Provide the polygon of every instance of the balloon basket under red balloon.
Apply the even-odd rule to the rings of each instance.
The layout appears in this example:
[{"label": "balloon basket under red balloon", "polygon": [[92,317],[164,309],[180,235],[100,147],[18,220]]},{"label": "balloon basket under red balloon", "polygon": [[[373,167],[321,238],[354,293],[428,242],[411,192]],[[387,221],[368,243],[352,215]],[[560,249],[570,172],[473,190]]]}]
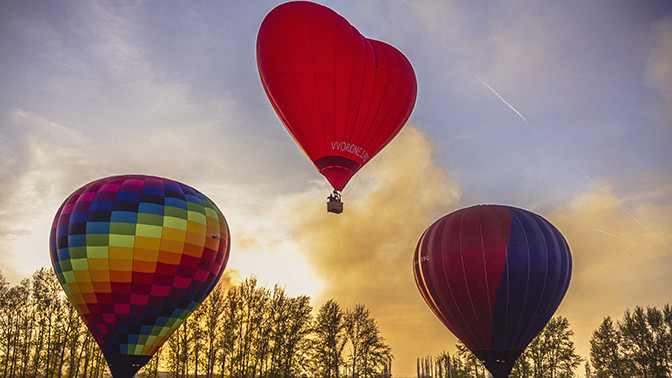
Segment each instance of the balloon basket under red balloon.
[{"label": "balloon basket under red balloon", "polygon": [[327,211],[331,213],[339,214],[342,213],[343,209],[343,204],[341,200],[341,196],[339,191],[335,190],[334,190],[332,194],[328,197],[327,207]]}]

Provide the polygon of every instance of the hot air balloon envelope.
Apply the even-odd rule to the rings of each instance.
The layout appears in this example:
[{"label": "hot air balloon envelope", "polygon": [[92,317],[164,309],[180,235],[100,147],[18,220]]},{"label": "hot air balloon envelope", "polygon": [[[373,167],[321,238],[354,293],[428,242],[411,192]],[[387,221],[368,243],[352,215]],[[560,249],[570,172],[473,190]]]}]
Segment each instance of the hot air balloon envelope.
[{"label": "hot air balloon envelope", "polygon": [[414,274],[417,286],[428,305],[448,329],[452,332],[480,359],[495,377],[507,377],[520,354],[551,318],[568,289],[572,267],[570,250],[563,236],[553,225],[539,215],[514,207],[494,205],[482,205],[459,210],[443,217],[427,228],[416,247],[414,258]]},{"label": "hot air balloon envelope", "polygon": [[411,64],[399,50],[383,42],[365,38],[345,19],[330,9],[310,2],[298,1],[281,4],[273,9],[262,22],[257,36],[257,62],[262,84],[274,109],[286,128],[317,168],[337,191],[341,191],[355,173],[395,137],[409,118],[415,103],[417,88],[415,75]]},{"label": "hot air balloon envelope", "polygon": [[114,377],[130,377],[142,367],[188,315],[205,299],[223,273],[229,256],[230,240],[228,226],[221,212],[213,202],[197,190],[175,181],[157,177],[138,175],[124,175],[100,179],[83,186],[67,198],[56,214],[51,231],[50,246],[52,264],[64,290],[99,345]]}]

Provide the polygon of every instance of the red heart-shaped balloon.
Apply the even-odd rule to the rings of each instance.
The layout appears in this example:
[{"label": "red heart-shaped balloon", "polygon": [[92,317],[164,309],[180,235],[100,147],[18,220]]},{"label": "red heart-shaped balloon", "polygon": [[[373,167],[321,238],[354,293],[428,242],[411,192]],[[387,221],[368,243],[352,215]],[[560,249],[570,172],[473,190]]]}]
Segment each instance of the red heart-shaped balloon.
[{"label": "red heart-shaped balloon", "polygon": [[336,190],[342,190],[353,175],[397,135],[410,116],[416,100],[417,84],[412,65],[399,50],[385,43],[365,38],[345,19],[330,9],[314,3],[298,1],[279,5],[266,16],[260,27],[257,40],[257,62],[262,83],[273,107],[287,129],[306,154]]}]

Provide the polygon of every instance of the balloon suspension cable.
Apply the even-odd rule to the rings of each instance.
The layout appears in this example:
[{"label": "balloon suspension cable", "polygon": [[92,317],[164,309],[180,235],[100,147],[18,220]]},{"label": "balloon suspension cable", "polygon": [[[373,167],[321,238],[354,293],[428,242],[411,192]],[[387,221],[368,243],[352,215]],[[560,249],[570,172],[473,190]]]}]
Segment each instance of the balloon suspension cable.
[{"label": "balloon suspension cable", "polygon": [[328,199],[327,208],[328,212],[338,214],[342,213],[343,209],[343,204],[341,200],[341,192],[337,190],[334,190],[331,195],[326,199]]}]

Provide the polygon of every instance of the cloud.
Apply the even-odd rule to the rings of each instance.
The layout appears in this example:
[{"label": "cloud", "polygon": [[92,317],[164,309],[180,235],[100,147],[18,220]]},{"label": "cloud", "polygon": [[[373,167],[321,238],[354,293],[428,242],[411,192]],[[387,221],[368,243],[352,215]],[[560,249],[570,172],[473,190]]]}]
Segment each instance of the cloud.
[{"label": "cloud", "polygon": [[[354,188],[346,189],[344,213],[338,215],[326,214],[323,203],[315,207],[315,198],[324,193],[316,191],[304,193],[289,201],[288,210],[293,216],[289,227],[295,240],[311,266],[325,282],[322,298],[313,298],[316,309],[328,298],[333,298],[347,308],[361,302],[371,309],[395,355],[397,373],[412,368],[416,357],[452,349],[456,340],[430,312],[418,293],[412,275],[410,263],[413,250],[422,231],[437,218],[460,207],[460,189],[456,180],[432,159],[432,143],[416,128],[408,127],[364,170]],[[570,289],[557,313],[569,318],[575,333],[574,339],[580,354],[587,356],[590,336],[605,316],[620,317],[625,309],[637,306],[661,306],[668,302],[672,283],[668,268],[672,265],[672,235],[668,232],[672,227],[672,203],[650,202],[647,196],[626,200],[616,194],[616,187],[593,181],[585,190],[575,194],[570,200],[543,215],[559,228],[569,242],[574,257],[574,271]]]},{"label": "cloud", "polygon": [[662,205],[648,202],[626,203],[616,195],[614,187],[594,183],[585,191],[577,194],[568,204],[560,206],[548,214],[548,219],[560,229],[570,245],[574,261],[573,278],[568,292],[558,311],[568,317],[574,331],[579,353],[588,355],[588,342],[592,333],[607,315],[619,319],[627,308],[653,306],[660,307],[670,302],[672,254],[672,201]]},{"label": "cloud", "polygon": [[240,272],[234,269],[228,268],[223,272],[217,284],[217,286],[222,289],[227,290],[235,286],[239,286],[243,279],[240,274]]},{"label": "cloud", "polygon": [[[337,215],[327,214],[324,203],[320,200],[320,206],[314,206],[317,194],[303,194],[292,200],[289,206],[292,235],[311,266],[325,282],[322,298],[313,298],[316,309],[329,298],[333,298],[348,309],[361,302],[371,309],[396,357],[396,366],[415,362],[416,357],[454,346],[454,338],[443,326],[424,303],[416,287],[412,272],[412,254],[420,236],[426,227],[439,217],[456,208],[460,198],[460,190],[454,178],[434,161],[432,154],[434,147],[425,135],[415,127],[407,126],[387,148],[359,173],[359,179],[352,188],[346,188],[344,198],[344,213]],[[442,333],[446,338],[435,337]]]},{"label": "cloud", "polygon": [[[92,180],[111,175],[133,173],[156,175],[178,180],[199,189],[213,199],[234,224],[237,214],[248,215],[258,209],[258,197],[273,195],[294,185],[291,163],[284,163],[291,137],[281,142],[268,136],[284,133],[260,87],[254,86],[267,108],[262,112],[233,89],[240,86],[222,83],[221,90],[204,98],[195,98],[192,93],[199,92],[198,83],[189,82],[200,72],[191,65],[185,74],[167,74],[171,70],[170,61],[157,57],[152,45],[145,39],[154,24],[142,21],[143,12],[137,12],[133,5],[117,7],[105,3],[80,7],[63,7],[60,11],[68,14],[69,23],[46,10],[31,12],[24,17],[15,17],[16,33],[27,42],[13,45],[8,56],[32,56],[8,82],[13,83],[16,77],[16,90],[10,90],[14,97],[0,112],[0,187],[4,195],[0,199],[0,265],[9,281],[16,282],[42,266],[49,265],[48,242],[50,223],[59,205],[72,191]],[[269,180],[269,175],[286,168],[285,180]],[[169,52],[181,56],[181,49],[175,48]],[[255,65],[248,68],[256,76]]]},{"label": "cloud", "polygon": [[48,237],[53,216],[61,202],[66,198],[62,193],[83,184],[79,177],[92,173],[90,159],[86,156],[93,151],[91,141],[73,129],[20,109],[15,109],[3,119],[8,128],[1,136],[12,140],[2,154],[3,164],[0,173],[0,190],[4,194],[0,198],[0,266],[5,267],[4,274],[11,283],[31,274],[36,269],[48,262]]}]

